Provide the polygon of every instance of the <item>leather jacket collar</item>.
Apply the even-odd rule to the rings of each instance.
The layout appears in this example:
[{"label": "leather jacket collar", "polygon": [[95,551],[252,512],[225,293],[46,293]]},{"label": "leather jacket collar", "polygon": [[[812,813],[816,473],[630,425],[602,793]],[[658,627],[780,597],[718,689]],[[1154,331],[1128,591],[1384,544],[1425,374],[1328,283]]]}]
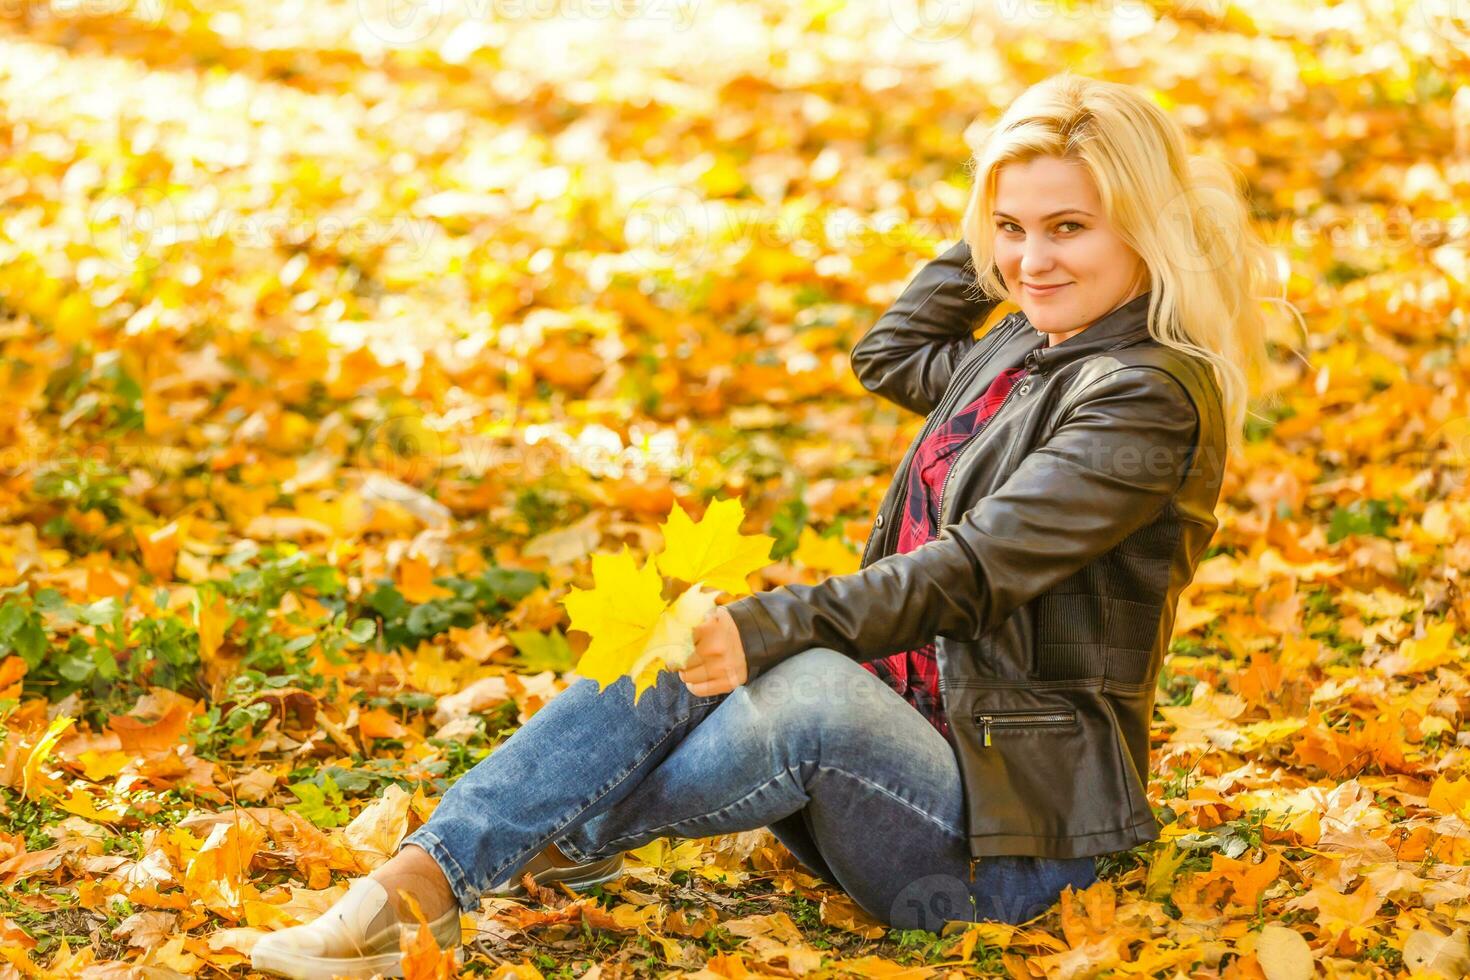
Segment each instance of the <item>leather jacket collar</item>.
[{"label": "leather jacket collar", "polygon": [[1029,352],[1025,357],[1024,363],[1029,372],[1043,373],[1076,359],[1136,342],[1148,337],[1147,316],[1151,293],[1146,291],[1096,320],[1081,332],[1058,344],[1051,346],[1043,345]]}]

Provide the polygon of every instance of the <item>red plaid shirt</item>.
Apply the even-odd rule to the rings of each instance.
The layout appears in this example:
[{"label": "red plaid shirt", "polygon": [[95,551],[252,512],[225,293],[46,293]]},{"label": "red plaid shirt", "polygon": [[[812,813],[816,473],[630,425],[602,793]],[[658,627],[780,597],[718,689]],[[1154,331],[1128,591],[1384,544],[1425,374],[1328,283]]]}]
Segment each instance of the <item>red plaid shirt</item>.
[{"label": "red plaid shirt", "polygon": [[[1005,369],[983,394],[933,431],[917,449],[910,470],[896,552],[905,553],[938,537],[938,497],[957,450],[980,427],[992,417],[1018,379],[1026,373],[1023,367]],[[922,647],[861,664],[910,702],[946,739],[950,738],[949,727],[938,690],[938,674],[935,644],[931,642]]]}]

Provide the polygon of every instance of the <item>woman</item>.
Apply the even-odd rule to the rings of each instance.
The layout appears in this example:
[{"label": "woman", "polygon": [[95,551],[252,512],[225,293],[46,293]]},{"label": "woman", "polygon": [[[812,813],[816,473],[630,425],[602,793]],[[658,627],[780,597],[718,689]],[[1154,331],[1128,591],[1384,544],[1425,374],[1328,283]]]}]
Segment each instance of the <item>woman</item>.
[{"label": "woman", "polygon": [[[938,930],[947,919],[1023,921],[1096,878],[1093,858],[1158,837],[1145,789],[1154,685],[1171,633],[1177,599],[1210,541],[1226,454],[1239,440],[1248,396],[1265,356],[1259,297],[1271,262],[1226,171],[1184,153],[1179,128],[1134,89],[1062,73],[1025,91],[981,144],[961,241],[927,264],[851,353],[864,387],[929,417],[882,500],[860,571],[748,596],[718,608],[696,631],[696,655],[675,678],[666,672],[635,708],[627,678],[601,693],[589,678],[574,682],[448,791],[429,821],[316,921],[264,937],[252,953],[255,967],[299,978],[395,972],[408,895],[416,898],[442,947],[459,944],[460,917],[485,893],[516,894],[522,874],[583,888],[617,875],[623,852],[661,836],[701,837],[767,826],[802,862],[892,927]],[[1020,307],[976,341],[971,333],[1004,298]]]}]

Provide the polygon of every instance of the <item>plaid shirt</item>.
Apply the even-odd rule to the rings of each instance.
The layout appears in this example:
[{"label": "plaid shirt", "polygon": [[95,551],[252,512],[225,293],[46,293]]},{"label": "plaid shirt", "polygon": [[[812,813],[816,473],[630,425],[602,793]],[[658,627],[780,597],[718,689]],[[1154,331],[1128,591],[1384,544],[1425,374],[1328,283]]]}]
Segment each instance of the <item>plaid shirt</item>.
[{"label": "plaid shirt", "polygon": [[[938,496],[958,448],[996,412],[1018,379],[1026,373],[1023,367],[1004,370],[983,394],[933,431],[917,449],[910,470],[896,553],[906,553],[938,537]],[[949,727],[938,690],[938,673],[935,644],[931,642],[922,647],[861,664],[910,702],[946,739],[950,738]]]}]

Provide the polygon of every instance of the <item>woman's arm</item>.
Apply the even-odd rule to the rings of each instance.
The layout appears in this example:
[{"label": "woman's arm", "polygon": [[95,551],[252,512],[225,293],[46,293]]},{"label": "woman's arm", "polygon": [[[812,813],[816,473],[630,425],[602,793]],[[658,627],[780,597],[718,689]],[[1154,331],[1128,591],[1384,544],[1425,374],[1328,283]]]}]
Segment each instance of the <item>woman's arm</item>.
[{"label": "woman's arm", "polygon": [[939,537],[909,552],[887,556],[852,574],[833,576],[815,585],[795,584],[747,596],[723,606],[735,620],[749,665],[747,683],[769,666],[811,647],[828,647],[861,662],[920,646],[938,636],[974,641],[1002,623],[1020,606],[1052,588],[1157,517],[1182,486],[1197,448],[1198,417],[1191,397],[1175,379],[1157,367],[1136,366],[1117,369],[1087,386],[1046,443],[1026,455],[1009,479],[940,530]]},{"label": "woman's arm", "polygon": [[999,304],[997,300],[982,299],[967,244],[961,240],[921,268],[896,300],[852,349],[849,361],[864,388],[919,414],[928,415],[937,404],[962,356],[974,346],[973,329]]}]

